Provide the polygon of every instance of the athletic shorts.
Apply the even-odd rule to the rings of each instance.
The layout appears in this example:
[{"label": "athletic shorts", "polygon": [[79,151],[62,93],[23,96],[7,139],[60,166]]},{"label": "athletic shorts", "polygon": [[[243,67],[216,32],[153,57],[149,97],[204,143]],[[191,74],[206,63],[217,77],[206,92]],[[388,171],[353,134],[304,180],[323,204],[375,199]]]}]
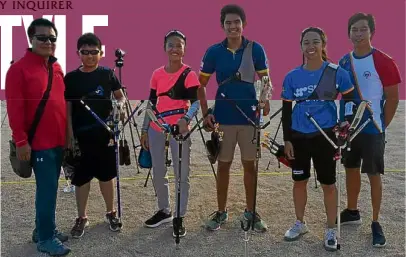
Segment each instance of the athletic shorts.
[{"label": "athletic shorts", "polygon": [[[317,180],[324,185],[333,185],[336,181],[336,162],[334,158],[336,151],[327,139],[322,134],[318,134],[310,137],[296,136],[291,140],[293,146],[295,159],[292,162],[292,179],[295,181],[301,181],[309,179],[311,175],[311,160],[313,160],[313,164],[317,175]],[[325,132],[334,143],[337,143],[336,135],[332,132]]]},{"label": "athletic shorts", "polygon": [[72,184],[76,186],[81,186],[89,182],[94,178],[98,179],[99,181],[106,182],[111,180],[117,176],[116,163],[116,157],[114,145],[108,146],[111,136],[105,128],[100,128],[89,131],[83,132],[79,135],[77,137],[81,154],[79,167],[74,173],[72,180]]},{"label": "athletic shorts", "polygon": [[250,125],[220,125],[219,130],[223,132],[223,139],[221,143],[220,151],[218,157],[218,161],[225,162],[230,162],[233,160],[236,146],[238,142],[240,150],[241,156],[242,161],[254,161],[256,157],[256,144],[252,142],[254,138],[255,128]]},{"label": "athletic shorts", "polygon": [[380,174],[384,174],[384,163],[385,139],[385,134],[363,134],[359,133],[354,139],[351,143],[351,151],[343,150],[344,164],[345,168],[361,168],[361,172],[373,175]]}]

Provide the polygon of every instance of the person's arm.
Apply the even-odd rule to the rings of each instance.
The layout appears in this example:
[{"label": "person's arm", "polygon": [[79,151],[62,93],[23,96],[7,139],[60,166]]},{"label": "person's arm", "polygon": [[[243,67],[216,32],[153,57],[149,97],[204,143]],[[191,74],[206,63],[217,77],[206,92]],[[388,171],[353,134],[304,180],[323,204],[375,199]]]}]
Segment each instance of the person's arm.
[{"label": "person's arm", "polygon": [[200,108],[200,102],[198,99],[198,91],[200,83],[196,74],[193,70],[187,76],[185,80],[186,94],[186,99],[190,101],[191,105],[188,110],[188,111],[183,117],[187,122],[188,123],[196,116]]},{"label": "person's arm", "polygon": [[390,86],[384,87],[385,104],[384,105],[384,115],[385,119],[384,120],[385,128],[387,128],[393,119],[397,110],[398,106],[399,100],[398,84]]},{"label": "person's arm", "polygon": [[126,99],[122,90],[122,86],[120,82],[117,77],[111,69],[110,80],[111,86],[113,93],[114,97],[117,101],[117,102],[121,109],[122,108],[124,107],[126,100]]},{"label": "person's arm", "polygon": [[293,92],[291,88],[291,78],[289,74],[285,77],[285,78],[283,83],[281,95],[282,103],[282,123],[283,139],[286,143],[291,141],[292,133],[292,109],[294,98]]},{"label": "person's arm", "polygon": [[22,69],[16,66],[12,65],[9,69],[6,75],[5,82],[5,92],[7,113],[8,113],[10,127],[12,131],[12,136],[17,147],[20,147],[28,144],[28,137],[27,132],[25,129],[25,97],[23,93],[24,83],[24,77]]},{"label": "person's arm", "polygon": [[382,55],[382,62],[377,61],[376,67],[383,86],[383,92],[385,101],[383,106],[384,120],[384,125],[386,129],[389,126],[394,117],[398,107],[399,101],[399,85],[402,81],[399,70],[394,60],[388,56]]},{"label": "person's arm", "polygon": [[291,128],[292,124],[292,101],[290,101],[282,100],[282,121],[283,135],[283,139],[285,142],[290,141],[291,141],[292,136],[292,132]]},{"label": "person's arm", "polygon": [[[146,109],[152,109],[152,106],[150,105],[154,105],[155,106],[157,102],[157,94],[155,89],[150,89],[150,93],[149,100],[147,103]],[[141,132],[144,134],[148,132],[150,125],[151,120],[149,116],[150,115],[145,114],[144,117],[143,123],[141,128]]]},{"label": "person's arm", "polygon": [[[269,68],[267,56],[263,47],[263,46],[256,42],[253,45],[253,54],[254,64],[255,70],[260,80],[266,75],[269,79],[270,86],[272,87],[272,84],[269,72]],[[265,116],[269,114],[270,108],[270,99],[267,99],[267,101],[265,101],[265,106],[263,115]]]},{"label": "person's arm", "polygon": [[206,52],[201,64],[199,76],[199,86],[197,94],[198,100],[199,100],[203,116],[206,116],[208,109],[207,99],[206,92],[206,86],[207,86],[211,76],[215,71],[215,54],[214,54],[212,49],[210,47]]}]

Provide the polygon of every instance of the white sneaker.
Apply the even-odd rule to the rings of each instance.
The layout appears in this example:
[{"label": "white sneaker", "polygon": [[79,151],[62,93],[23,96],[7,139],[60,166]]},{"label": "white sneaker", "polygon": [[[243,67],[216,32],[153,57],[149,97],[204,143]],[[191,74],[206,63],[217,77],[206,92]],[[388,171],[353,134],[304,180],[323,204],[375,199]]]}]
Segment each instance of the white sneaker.
[{"label": "white sneaker", "polygon": [[331,228],[327,228],[325,232],[324,243],[324,248],[328,251],[337,251],[337,241],[336,230]]},{"label": "white sneaker", "polygon": [[286,232],[284,238],[287,241],[292,241],[296,240],[301,236],[309,231],[307,226],[305,222],[302,223],[301,221],[297,220],[292,228],[287,231]]}]

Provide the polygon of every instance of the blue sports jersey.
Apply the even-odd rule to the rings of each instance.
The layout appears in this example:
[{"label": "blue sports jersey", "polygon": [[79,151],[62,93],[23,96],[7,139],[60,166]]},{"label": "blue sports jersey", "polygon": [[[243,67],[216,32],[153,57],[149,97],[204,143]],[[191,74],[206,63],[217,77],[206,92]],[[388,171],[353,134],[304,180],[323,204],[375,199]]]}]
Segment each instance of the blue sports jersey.
[{"label": "blue sports jersey", "polygon": [[[235,108],[232,103],[222,99],[221,93],[224,93],[228,99],[233,99],[249,118],[255,120],[255,113],[251,107],[257,105],[256,93],[254,84],[235,80],[224,84],[217,88],[214,115],[217,122],[226,125],[246,125],[251,123]],[[203,58],[200,69],[200,74],[204,76],[210,76],[216,72],[216,80],[218,84],[232,76],[238,71],[242,59],[244,48],[249,43],[247,39],[243,38],[242,46],[235,52],[227,48],[227,39],[208,48]],[[258,73],[266,74],[268,71],[267,57],[263,48],[259,43],[254,42],[252,52],[255,69]]]},{"label": "blue sports jersey", "polygon": [[[336,125],[338,117],[337,107],[334,101],[312,100],[294,104],[292,115],[292,129],[302,133],[313,133],[318,131],[317,127],[312,122],[306,115],[307,112],[312,115],[315,120],[322,129],[330,128]],[[300,66],[290,71],[286,76],[283,83],[283,88],[281,96],[282,100],[291,101],[303,100],[310,96],[315,89],[321,77],[326,66],[331,63],[325,61],[320,69],[313,71],[307,70]],[[330,64],[337,67],[336,82],[336,88],[341,93],[349,92],[354,87],[350,80],[348,72],[334,64]]]}]

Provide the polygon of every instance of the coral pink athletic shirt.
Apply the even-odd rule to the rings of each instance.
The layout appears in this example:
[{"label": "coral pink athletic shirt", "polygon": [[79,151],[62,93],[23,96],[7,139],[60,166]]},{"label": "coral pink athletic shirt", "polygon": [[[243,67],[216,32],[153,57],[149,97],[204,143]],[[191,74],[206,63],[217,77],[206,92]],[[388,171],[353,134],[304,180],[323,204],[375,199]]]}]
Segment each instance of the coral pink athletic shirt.
[{"label": "coral pink athletic shirt", "polygon": [[[185,69],[190,66],[184,64],[176,73],[169,73],[165,71],[165,67],[162,66],[154,71],[151,78],[150,83],[150,88],[156,90],[158,95],[167,91],[175,84],[181,74]],[[174,100],[167,96],[160,96],[157,101],[156,108],[161,113],[167,111],[179,109],[183,108],[187,111],[190,105],[189,100]],[[197,74],[193,71],[190,71],[187,76],[185,80],[185,87],[187,88],[196,87],[200,85]],[[167,124],[176,124],[178,121],[185,114],[175,114],[163,118]],[[154,123],[150,121],[150,126],[154,129],[160,131],[162,130]],[[162,119],[159,119],[160,123],[162,123]]]}]

